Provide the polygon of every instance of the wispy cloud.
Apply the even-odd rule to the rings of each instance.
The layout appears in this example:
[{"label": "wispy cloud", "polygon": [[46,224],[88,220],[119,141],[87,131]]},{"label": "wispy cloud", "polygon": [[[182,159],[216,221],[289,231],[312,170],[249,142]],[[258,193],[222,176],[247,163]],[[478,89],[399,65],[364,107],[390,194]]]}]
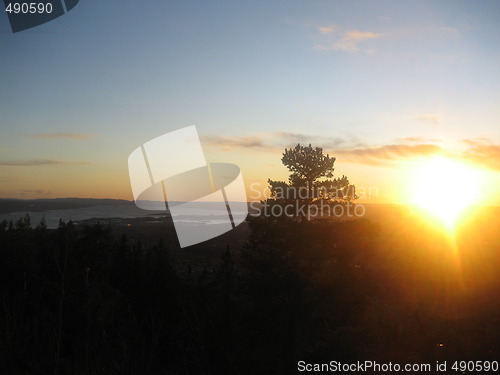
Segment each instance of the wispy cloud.
[{"label": "wispy cloud", "polygon": [[482,138],[463,140],[463,144],[467,147],[464,151],[451,151],[436,143],[442,142],[437,139],[425,139],[418,137],[408,137],[398,140],[401,143],[378,146],[373,146],[357,148],[342,148],[333,150],[331,153],[340,158],[344,161],[375,166],[388,165],[392,162],[417,157],[427,157],[435,155],[445,155],[448,157],[468,162],[491,170],[500,171],[500,145],[494,144],[490,140]]},{"label": "wispy cloud", "polygon": [[212,148],[216,151],[220,152],[241,151],[259,153],[265,152],[280,155],[285,148],[293,147],[298,143],[305,145],[310,143],[314,146],[321,147],[328,153],[335,156],[345,162],[375,166],[392,166],[394,162],[417,157],[427,157],[435,155],[444,155],[476,164],[494,170],[500,171],[500,145],[494,144],[490,140],[482,138],[467,139],[462,142],[465,147],[464,151],[451,151],[444,146],[444,141],[440,139],[421,137],[408,137],[397,139],[394,143],[382,145],[368,145],[352,138],[313,135],[283,131],[260,133],[249,136],[230,137],[226,136],[203,136],[202,141],[204,146]]},{"label": "wispy cloud", "polygon": [[95,137],[95,134],[75,133],[39,133],[35,134],[23,134],[21,135],[27,138],[42,139],[58,139],[81,140],[87,140]]},{"label": "wispy cloud", "polygon": [[0,183],[11,183],[24,182],[28,182],[26,178],[27,177],[11,176],[7,176],[3,175],[5,176],[0,176]]},{"label": "wispy cloud", "polygon": [[463,155],[464,158],[469,161],[496,171],[500,171],[500,145],[493,144],[489,140],[482,138],[477,138],[475,139],[469,139],[463,141],[467,148]]},{"label": "wispy cloud", "polygon": [[39,159],[35,160],[9,161],[4,161],[0,160],[0,166],[15,167],[35,167],[39,166],[60,165],[88,165],[91,163],[84,161],[75,161],[73,162],[57,160],[47,159]]},{"label": "wispy cloud", "polygon": [[20,190],[18,195],[23,196],[29,195],[32,196],[34,195],[45,196],[53,194],[50,191],[39,189],[34,190],[30,189],[24,189]]},{"label": "wispy cloud", "polygon": [[[326,44],[325,42],[315,45],[314,48],[320,50],[357,51],[361,50],[359,44],[367,40],[379,38],[383,34],[368,31],[352,30],[342,30],[342,28],[334,26],[324,26],[317,29],[320,33],[320,34],[328,36]],[[366,49],[366,52],[371,51]]]},{"label": "wispy cloud", "polygon": [[429,156],[443,153],[444,150],[440,146],[432,144],[418,144],[414,145],[394,144],[387,145],[371,147],[350,149],[343,149],[335,150],[335,155],[341,157],[343,161],[376,166],[385,165],[389,162],[410,158],[422,156]]},{"label": "wispy cloud", "polygon": [[354,139],[313,135],[283,131],[254,134],[250,136],[227,137],[213,136],[201,137],[204,145],[220,152],[228,152],[232,151],[256,153],[267,153],[277,159],[285,148],[293,147],[299,143],[303,145],[311,144],[323,148],[325,152],[337,157],[338,161],[371,166],[383,166],[394,167],[396,162],[422,157],[431,157],[435,155],[441,155],[471,163],[496,171],[500,171],[500,145],[494,144],[490,140],[482,138],[466,139],[461,143],[466,147],[461,151],[452,151],[444,146],[445,142],[440,139],[421,137],[408,137],[397,139],[394,143],[378,145],[366,145]]},{"label": "wispy cloud", "polygon": [[332,25],[330,26],[318,27],[318,31],[322,34],[330,34],[334,32],[337,28],[336,26]]},{"label": "wispy cloud", "polygon": [[[378,45],[374,41],[382,38],[386,41],[391,41],[390,47],[385,43],[384,53],[393,57],[408,59],[422,58],[432,60],[437,60],[450,63],[465,61],[464,56],[430,52],[447,50],[444,47],[461,36],[461,31],[452,25],[437,25],[431,22],[423,22],[417,26],[411,26],[407,25],[397,28],[390,27],[388,22],[391,18],[380,14],[377,19],[383,23],[374,30],[369,30],[330,24],[320,26],[316,25],[313,36],[313,49],[325,51],[364,52],[369,54],[376,53]],[[401,45],[420,45],[426,43],[433,46],[443,46],[443,48],[433,48],[425,53],[417,49],[413,52],[405,52],[405,49],[397,48]]]},{"label": "wispy cloud", "polygon": [[267,148],[262,138],[258,136],[237,137],[215,136],[202,136],[201,138],[204,145],[211,146],[215,146],[219,148],[223,151],[230,151],[236,148],[249,148],[253,149],[258,148]]},{"label": "wispy cloud", "polygon": [[350,142],[342,137],[334,137],[310,135],[283,131],[277,132],[260,133],[256,135],[231,137],[223,136],[202,136],[202,141],[205,146],[217,148],[218,150],[223,152],[232,151],[236,149],[248,149],[265,151],[278,152],[285,147],[292,147],[298,143],[305,144],[312,143],[316,145],[320,145],[325,148],[337,148]]},{"label": "wispy cloud", "polygon": [[417,137],[403,137],[405,138],[400,138],[396,140],[399,143],[413,143],[411,144],[420,143],[439,143],[444,142],[440,139],[435,138]]},{"label": "wispy cloud", "polygon": [[252,152],[271,152],[278,155],[283,152],[284,148],[292,147],[299,143],[305,145],[310,143],[314,146],[321,147],[330,154],[340,158],[345,162],[375,166],[392,165],[392,162],[409,158],[429,156],[446,153],[441,145],[436,144],[440,140],[432,140],[415,137],[409,137],[398,140],[396,144],[378,145],[365,145],[354,139],[313,135],[282,131],[263,133],[247,137],[219,137],[215,136],[203,137],[203,144],[209,147],[214,147],[219,151],[225,152],[245,149]]},{"label": "wispy cloud", "polygon": [[460,31],[455,27],[446,26],[442,26],[438,28],[444,32],[455,34],[456,34]]},{"label": "wispy cloud", "polygon": [[345,32],[342,38],[337,42],[332,47],[337,50],[350,51],[355,51],[359,50],[358,45],[361,42],[368,39],[376,39],[382,35],[379,33],[367,32],[363,32],[358,30],[349,31]]},{"label": "wispy cloud", "polygon": [[428,114],[426,115],[420,115],[415,117],[416,120],[427,123],[434,124],[439,124],[441,120],[441,118],[439,115],[433,114]]},{"label": "wispy cloud", "polygon": [[324,148],[336,148],[344,146],[349,143],[352,143],[352,140],[348,140],[344,138],[340,137],[332,137],[324,136],[308,135],[300,133],[295,133],[287,132],[281,131],[283,132],[278,132],[270,133],[270,135],[276,139],[283,140],[281,143],[282,145],[284,140],[288,146],[296,145],[298,143],[307,144],[311,143],[319,145]]}]

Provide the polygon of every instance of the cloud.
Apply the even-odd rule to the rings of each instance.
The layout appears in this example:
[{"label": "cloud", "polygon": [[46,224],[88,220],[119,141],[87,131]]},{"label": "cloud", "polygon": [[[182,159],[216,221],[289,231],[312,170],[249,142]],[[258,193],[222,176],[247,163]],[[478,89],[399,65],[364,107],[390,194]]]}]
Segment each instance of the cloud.
[{"label": "cloud", "polygon": [[334,31],[338,28],[332,25],[332,26],[319,27],[318,30],[321,34],[330,34],[334,32]]},{"label": "cloud", "polygon": [[489,140],[484,138],[467,139],[463,141],[467,148],[462,152],[451,152],[438,144],[443,140],[435,139],[426,139],[419,137],[408,137],[397,140],[402,143],[377,146],[333,149],[331,153],[339,158],[343,161],[374,166],[389,165],[393,161],[410,158],[419,157],[427,157],[435,155],[441,155],[471,163],[496,171],[500,171],[500,145],[494,144]]},{"label": "cloud", "polygon": [[490,140],[483,138],[467,139],[462,141],[466,148],[464,152],[451,152],[442,146],[444,140],[420,137],[408,137],[397,139],[394,144],[378,145],[364,145],[354,139],[313,135],[283,131],[260,133],[256,135],[235,137],[209,136],[202,137],[204,146],[213,147],[217,151],[226,152],[240,150],[259,153],[266,152],[278,156],[287,148],[293,147],[299,143],[303,145],[311,144],[322,148],[331,155],[344,162],[374,166],[391,166],[393,162],[419,157],[428,157],[436,155],[441,155],[476,164],[493,170],[500,171],[500,145],[493,144]]},{"label": "cloud", "polygon": [[422,156],[429,156],[442,153],[445,151],[440,146],[432,144],[419,144],[413,145],[393,144],[391,145],[387,145],[371,147],[348,149],[344,149],[334,150],[333,154],[342,158],[342,160],[360,164],[364,164],[376,166],[387,164],[389,162],[407,158]]},{"label": "cloud", "polygon": [[224,152],[244,149],[259,152],[264,151],[279,155],[287,148],[293,147],[299,143],[303,145],[311,144],[322,148],[328,153],[346,162],[375,166],[388,165],[395,161],[409,158],[430,156],[447,153],[438,143],[441,141],[414,137],[409,137],[397,140],[398,143],[392,144],[372,146],[362,144],[354,139],[303,134],[283,131],[263,133],[247,137],[221,137],[215,136],[203,137],[203,144],[209,147],[215,147]]},{"label": "cloud", "polygon": [[[270,134],[275,138],[286,141],[288,144],[288,146],[293,146],[297,144],[297,143],[306,144],[312,143],[313,144],[321,145],[322,148],[335,148],[340,147],[349,142],[345,139],[340,137],[333,137],[321,136],[309,135],[298,133],[285,132],[275,132]],[[283,144],[283,142],[280,143]]]},{"label": "cloud", "polygon": [[40,139],[60,139],[81,140],[87,140],[92,138],[95,137],[95,134],[73,133],[40,133],[36,134],[23,134],[22,136],[29,138]]},{"label": "cloud", "polygon": [[27,182],[25,177],[13,176],[0,176],[0,183],[10,183],[23,182]]},{"label": "cloud", "polygon": [[427,157],[435,155],[445,155],[448,157],[472,163],[496,171],[500,171],[500,145],[493,144],[487,139],[479,138],[462,141],[467,147],[465,151],[461,152],[451,152],[433,142],[442,142],[439,140],[425,139],[418,137],[408,137],[398,140],[409,144],[393,144],[370,147],[333,149],[331,153],[339,158],[343,161],[374,166],[389,165],[393,161],[410,158],[419,157]]},{"label": "cloud", "polygon": [[325,51],[333,49],[331,46],[327,46],[319,44],[313,46],[313,49]]},{"label": "cloud", "polygon": [[428,114],[430,115],[421,115],[416,117],[415,119],[422,122],[434,124],[439,124],[441,120],[439,115]]},{"label": "cloud", "polygon": [[[319,27],[318,30],[321,34],[328,37],[328,43],[323,43],[314,45],[313,48],[319,50],[328,50],[351,51],[359,51],[360,49],[359,44],[367,40],[379,38],[382,34],[368,31],[352,30],[342,31],[339,27],[333,26],[326,26],[324,27]],[[374,49],[366,49],[365,52],[373,53]]]},{"label": "cloud", "polygon": [[450,33],[454,33],[454,34],[459,32],[459,30],[457,28],[448,26],[441,26],[439,29],[442,31]]},{"label": "cloud", "polygon": [[349,31],[344,34],[344,38],[348,40],[356,42],[356,41],[360,41],[366,39],[370,39],[377,38],[381,35],[380,33],[364,32],[357,30],[352,30],[354,31]]},{"label": "cloud", "polygon": [[330,137],[304,134],[281,131],[282,132],[275,132],[263,133],[259,136],[243,137],[203,137],[204,145],[221,147],[221,151],[232,151],[236,149],[248,149],[273,152],[278,154],[282,152],[284,148],[292,147],[299,143],[303,145],[311,144],[322,148],[329,153],[335,156],[341,157],[343,161],[360,164],[373,165],[380,165],[387,164],[393,161],[411,157],[426,156],[442,153],[443,149],[439,146],[431,143],[421,143],[422,139],[414,137],[410,137],[403,139],[403,141],[417,144],[397,144],[378,146],[361,146],[353,141],[355,140],[338,137]]},{"label": "cloud", "polygon": [[440,143],[443,141],[440,139],[434,138],[414,137],[406,137],[404,138],[400,138],[396,140],[399,143]]},{"label": "cloud", "polygon": [[257,136],[237,137],[213,136],[202,136],[201,138],[204,145],[221,147],[223,151],[229,151],[236,148],[265,148],[266,146],[262,138]]},{"label": "cloud", "polygon": [[379,15],[377,18],[379,19],[377,20],[383,21],[387,21],[392,20],[392,17],[383,15]]},{"label": "cloud", "polygon": [[306,144],[311,143],[326,148],[335,148],[340,147],[348,142],[345,138],[309,135],[282,131],[275,132],[261,133],[257,135],[232,137],[222,136],[202,136],[201,138],[204,145],[217,148],[221,151],[225,152],[237,149],[257,149],[262,151],[281,152],[284,147],[294,147],[297,143]]},{"label": "cloud", "polygon": [[57,165],[89,165],[90,163],[85,161],[71,162],[57,160],[45,159],[40,159],[36,160],[16,161],[0,161],[0,166],[17,167],[34,167],[38,166]]},{"label": "cloud", "polygon": [[332,47],[337,50],[350,51],[355,51],[359,50],[358,45],[361,42],[368,39],[375,39],[381,36],[381,33],[365,32],[357,30],[351,30],[353,31],[348,31],[344,33],[342,38],[337,42]]},{"label": "cloud", "polygon": [[[422,59],[437,60],[450,63],[455,62],[462,62],[466,61],[466,57],[459,55],[448,55],[441,53],[436,53],[431,51],[444,51],[451,41],[455,40],[461,36],[460,30],[451,25],[438,25],[424,21],[418,26],[403,25],[398,28],[392,27],[386,22],[392,18],[380,14],[378,17],[380,27],[384,27],[383,33],[370,30],[361,30],[353,28],[347,28],[340,25],[331,26],[327,25],[319,27],[314,26],[313,43],[313,49],[324,51],[331,50],[350,52],[357,52],[361,51],[370,54],[377,51],[371,46],[374,40],[382,38],[391,40],[391,48],[384,48],[385,55],[390,54],[392,57],[400,59]],[[432,48],[427,52],[417,51],[416,49],[409,51],[399,48],[402,46],[420,45],[425,44],[434,46],[437,48]]]},{"label": "cloud", "polygon": [[477,138],[475,139],[463,140],[463,143],[467,145],[467,148],[464,153],[463,156],[464,159],[471,162],[475,164],[481,165],[485,167],[496,171],[500,171],[500,145],[492,144],[489,140],[482,138]]},{"label": "cloud", "polygon": [[38,189],[36,190],[27,189],[23,189],[22,191],[21,189],[19,194],[20,196],[31,195],[44,195],[44,196],[53,194],[50,191]]}]

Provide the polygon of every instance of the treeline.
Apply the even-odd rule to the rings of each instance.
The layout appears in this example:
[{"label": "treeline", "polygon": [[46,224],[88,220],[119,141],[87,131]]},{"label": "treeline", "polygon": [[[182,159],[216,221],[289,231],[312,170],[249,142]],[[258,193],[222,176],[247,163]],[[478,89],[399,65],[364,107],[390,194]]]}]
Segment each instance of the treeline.
[{"label": "treeline", "polygon": [[[498,304],[481,312],[480,317],[472,314],[452,319],[435,311],[443,302],[418,291],[410,298],[404,294],[413,282],[426,279],[425,273],[413,267],[415,252],[408,258],[400,257],[386,248],[378,226],[366,220],[338,223],[324,221],[308,222],[254,218],[249,223],[252,233],[243,249],[233,249],[228,246],[216,266],[194,273],[175,267],[173,258],[179,249],[169,248],[160,237],[157,244],[147,247],[114,234],[111,227],[98,224],[81,228],[62,221],[56,230],[47,229],[43,222],[34,226],[27,217],[14,223],[0,222],[0,374],[289,374],[297,372],[297,361],[316,363],[334,360],[345,362],[370,360],[417,363],[428,363],[438,360],[492,359],[498,354]],[[451,309],[456,302],[451,296],[446,305]]]}]

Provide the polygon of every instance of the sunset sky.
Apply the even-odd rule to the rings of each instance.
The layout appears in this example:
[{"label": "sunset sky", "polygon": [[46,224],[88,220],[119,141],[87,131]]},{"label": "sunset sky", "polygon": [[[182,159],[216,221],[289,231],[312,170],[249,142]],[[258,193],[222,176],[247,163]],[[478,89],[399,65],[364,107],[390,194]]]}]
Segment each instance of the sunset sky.
[{"label": "sunset sky", "polygon": [[133,199],[127,169],[128,154],[146,141],[176,129],[196,124],[208,162],[233,162],[241,167],[250,199],[257,198],[250,188],[262,191],[268,178],[286,180],[288,173],[279,160],[284,148],[300,143],[323,147],[326,152],[336,157],[336,175],[345,174],[360,189],[373,192],[369,202],[407,203],[412,177],[419,164],[433,156],[442,155],[475,168],[483,181],[482,203],[500,205],[500,1],[231,1],[207,2],[150,0],[145,2],[82,0],[71,12],[51,22],[13,35],[4,12],[0,16],[0,198],[39,198],[80,197]]}]

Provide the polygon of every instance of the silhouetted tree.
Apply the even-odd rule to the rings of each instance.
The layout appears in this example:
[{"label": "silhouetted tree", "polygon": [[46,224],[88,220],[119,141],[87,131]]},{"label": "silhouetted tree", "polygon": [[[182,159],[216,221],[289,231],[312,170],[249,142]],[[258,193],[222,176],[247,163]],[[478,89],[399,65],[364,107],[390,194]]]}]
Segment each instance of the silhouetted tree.
[{"label": "silhouetted tree", "polygon": [[[268,180],[270,192],[270,198],[263,202],[269,209],[271,216],[283,216],[302,217],[317,216],[324,212],[327,207],[330,211],[338,205],[343,205],[357,198],[354,185],[351,185],[347,177],[333,178],[335,158],[323,153],[323,149],[319,147],[305,146],[298,144],[293,148],[285,149],[281,160],[291,173],[287,182]],[[282,210],[278,211],[271,208],[275,205],[280,205]]]}]

